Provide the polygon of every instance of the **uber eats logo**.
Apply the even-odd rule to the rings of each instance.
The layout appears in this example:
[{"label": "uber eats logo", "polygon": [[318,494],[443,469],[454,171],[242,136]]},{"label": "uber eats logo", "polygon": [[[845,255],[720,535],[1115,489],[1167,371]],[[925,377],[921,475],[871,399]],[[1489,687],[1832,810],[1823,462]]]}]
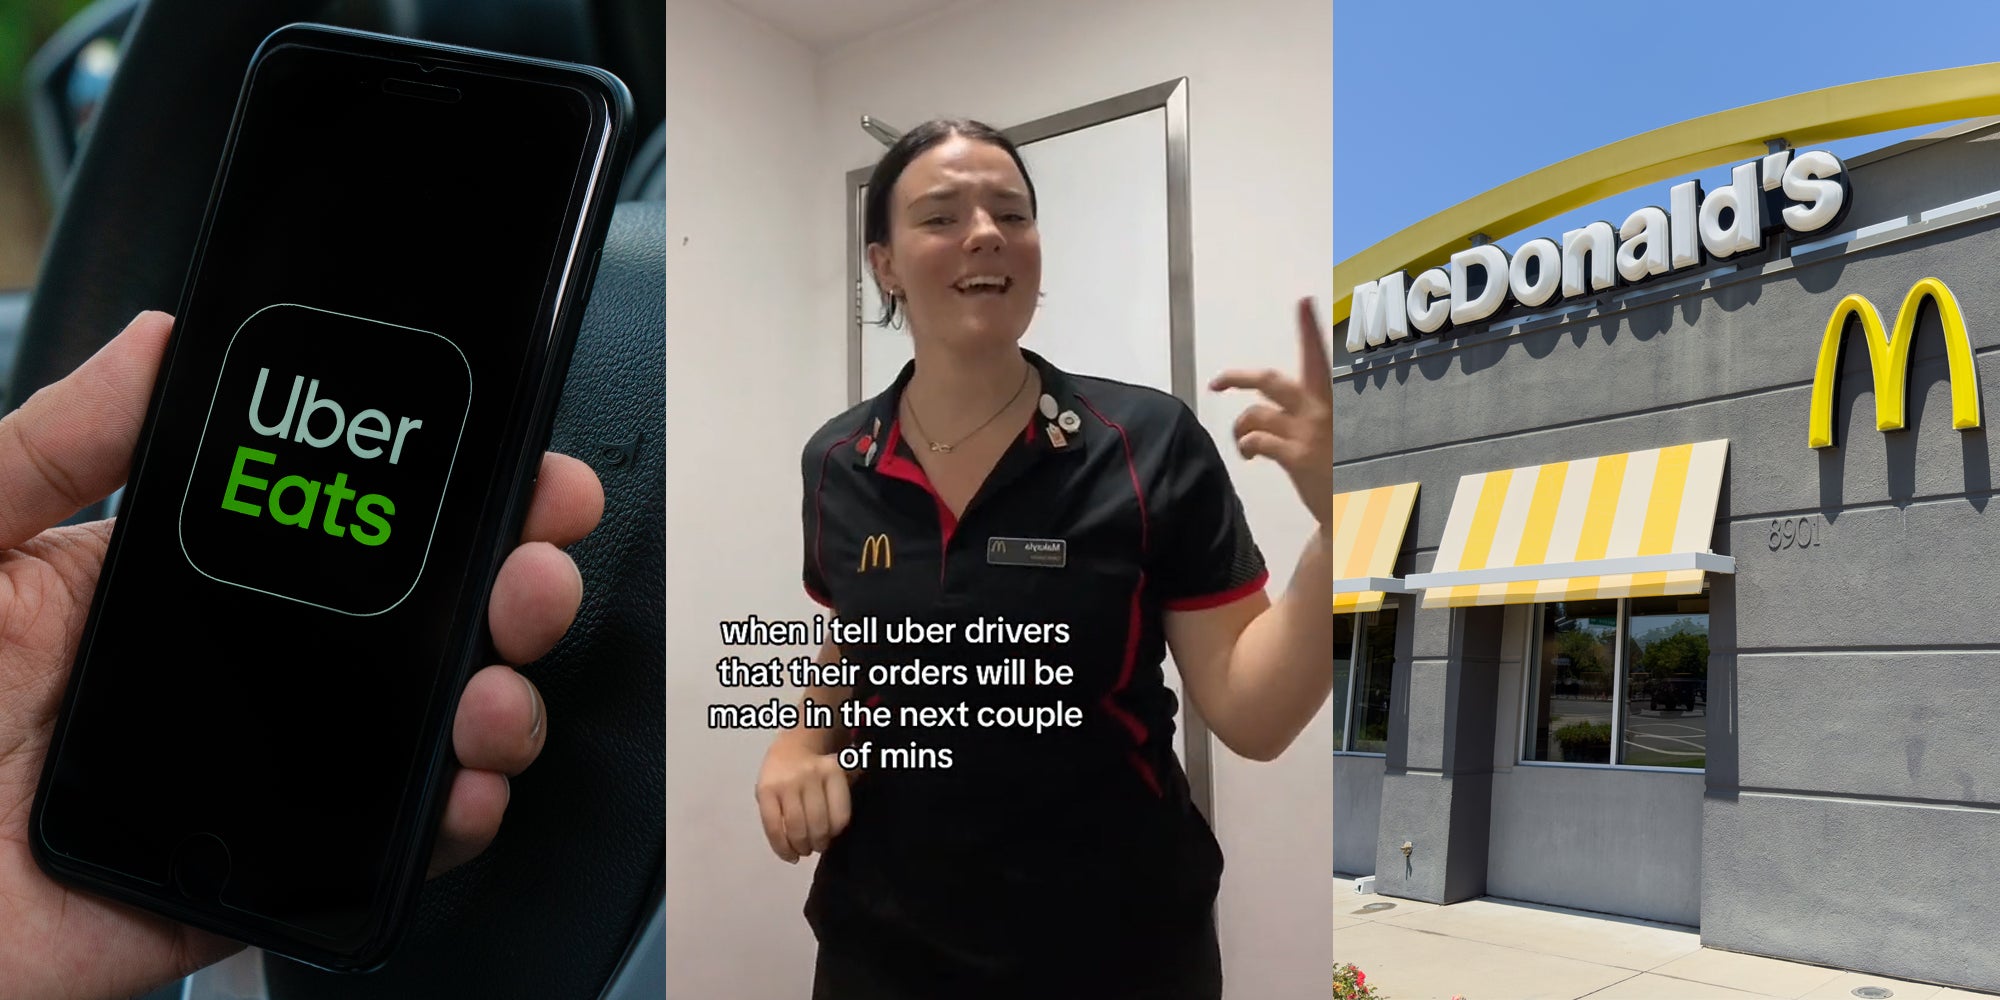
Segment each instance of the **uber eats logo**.
[{"label": "uber eats logo", "polygon": [[180,512],[181,548],[195,569],[216,580],[345,614],[367,616],[391,610],[414,589],[428,559],[470,405],[470,367],[458,347],[438,334],[292,304],[266,306],[243,323],[228,346]]}]

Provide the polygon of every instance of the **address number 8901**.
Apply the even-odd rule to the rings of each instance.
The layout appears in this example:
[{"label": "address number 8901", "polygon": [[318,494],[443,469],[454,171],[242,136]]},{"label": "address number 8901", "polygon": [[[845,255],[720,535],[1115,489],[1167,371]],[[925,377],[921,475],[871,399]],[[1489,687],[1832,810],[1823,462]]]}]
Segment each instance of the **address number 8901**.
[{"label": "address number 8901", "polygon": [[1769,546],[1772,551],[1794,548],[1802,549],[1820,547],[1822,521],[1816,515],[1772,520],[1769,538]]}]

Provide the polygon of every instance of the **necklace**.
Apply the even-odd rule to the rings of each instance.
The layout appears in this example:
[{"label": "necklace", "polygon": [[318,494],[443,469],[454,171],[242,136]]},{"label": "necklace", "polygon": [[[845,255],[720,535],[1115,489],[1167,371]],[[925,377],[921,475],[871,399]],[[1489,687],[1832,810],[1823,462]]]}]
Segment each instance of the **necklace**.
[{"label": "necklace", "polygon": [[913,402],[905,399],[912,421],[920,435],[926,440],[928,450],[934,453],[950,453],[957,447],[963,444],[995,421],[1010,408],[1023,392],[1034,370],[1032,365],[1025,367],[1023,378],[1014,393],[1004,404],[982,423],[955,442],[949,444],[941,443],[933,439],[923,427]]}]

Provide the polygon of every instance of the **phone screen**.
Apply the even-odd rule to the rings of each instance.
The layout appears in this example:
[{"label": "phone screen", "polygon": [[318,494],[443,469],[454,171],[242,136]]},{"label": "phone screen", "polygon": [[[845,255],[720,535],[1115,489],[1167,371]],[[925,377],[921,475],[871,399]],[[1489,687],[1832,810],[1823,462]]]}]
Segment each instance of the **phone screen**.
[{"label": "phone screen", "polygon": [[61,857],[254,922],[279,924],[331,948],[367,934],[417,816],[422,782],[474,630],[494,524],[514,482],[523,413],[536,396],[554,310],[577,243],[577,214],[605,142],[604,108],[579,88],[295,45],[273,48],[254,71],[157,403],[152,431],[122,505],[120,532],[78,667],[73,706],[45,790],[42,843]]}]

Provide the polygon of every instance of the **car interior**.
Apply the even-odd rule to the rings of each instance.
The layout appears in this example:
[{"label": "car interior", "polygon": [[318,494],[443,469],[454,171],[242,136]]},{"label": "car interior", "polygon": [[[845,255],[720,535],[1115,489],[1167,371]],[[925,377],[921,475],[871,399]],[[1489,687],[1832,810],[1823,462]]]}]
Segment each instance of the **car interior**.
[{"label": "car interior", "polygon": [[[229,974],[202,974],[163,987],[142,1000],[519,997],[619,1000],[664,995],[664,461],[664,7],[652,0],[101,0],[67,23],[31,60],[27,85],[39,162],[56,201],[55,219],[34,288],[0,295],[0,414],[75,368],[144,309],[173,309],[182,288],[245,70],[260,39],[287,22],[314,22],[598,66],[622,78],[634,98],[634,145],[564,392],[551,448],[590,462],[604,487],[607,505],[599,529],[570,549],[586,583],[578,620],[551,655],[522,669],[544,693],[551,729],[540,760],[516,780],[501,833],[484,855],[426,885],[408,935],[383,969],[341,976],[256,952],[230,963]],[[79,520],[115,515],[115,498],[78,515]]]}]

